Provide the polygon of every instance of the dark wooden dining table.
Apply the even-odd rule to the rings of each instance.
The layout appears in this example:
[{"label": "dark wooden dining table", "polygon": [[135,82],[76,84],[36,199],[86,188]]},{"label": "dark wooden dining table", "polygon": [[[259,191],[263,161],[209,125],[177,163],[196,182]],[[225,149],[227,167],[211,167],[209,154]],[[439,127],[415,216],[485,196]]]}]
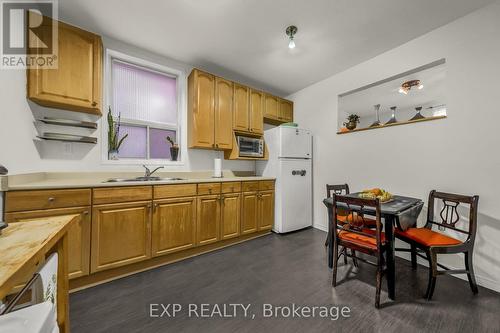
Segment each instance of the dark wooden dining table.
[{"label": "dark wooden dining table", "polygon": [[[381,216],[384,220],[384,230],[386,239],[388,242],[388,247],[386,255],[387,275],[388,293],[390,299],[395,300],[395,272],[394,227],[396,226],[404,230],[411,226],[415,225],[419,214],[423,206],[423,201],[417,198],[395,195],[391,201],[380,204]],[[329,235],[332,235],[333,223],[332,224],[333,214],[333,198],[325,198],[323,201],[328,210],[329,221],[328,226]],[[333,237],[329,237],[328,242],[328,267],[333,268]],[[375,211],[371,208],[364,208],[362,212],[366,215],[375,215]],[[353,193],[345,195],[351,197],[358,197],[360,193]]]}]

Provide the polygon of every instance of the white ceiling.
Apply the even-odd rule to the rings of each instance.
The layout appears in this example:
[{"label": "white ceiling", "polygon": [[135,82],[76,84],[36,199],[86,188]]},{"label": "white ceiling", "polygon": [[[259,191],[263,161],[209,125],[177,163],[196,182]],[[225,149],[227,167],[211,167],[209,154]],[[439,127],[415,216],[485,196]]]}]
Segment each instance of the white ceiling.
[{"label": "white ceiling", "polygon": [[[101,34],[212,72],[283,96],[297,91],[311,84],[373,57],[480,8],[494,0],[274,0],[154,0],[147,1],[128,0],[59,0],[60,19]],[[292,23],[298,27],[296,38],[297,47],[293,50],[288,50],[285,28]]]}]

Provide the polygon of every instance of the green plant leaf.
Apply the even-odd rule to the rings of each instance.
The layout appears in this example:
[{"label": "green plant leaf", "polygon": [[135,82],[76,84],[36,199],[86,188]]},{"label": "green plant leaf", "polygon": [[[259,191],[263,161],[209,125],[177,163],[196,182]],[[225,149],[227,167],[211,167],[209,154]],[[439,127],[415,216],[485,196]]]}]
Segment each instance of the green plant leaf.
[{"label": "green plant leaf", "polygon": [[115,149],[118,150],[119,150],[120,147],[124,140],[128,137],[128,133],[124,135],[119,141]]}]

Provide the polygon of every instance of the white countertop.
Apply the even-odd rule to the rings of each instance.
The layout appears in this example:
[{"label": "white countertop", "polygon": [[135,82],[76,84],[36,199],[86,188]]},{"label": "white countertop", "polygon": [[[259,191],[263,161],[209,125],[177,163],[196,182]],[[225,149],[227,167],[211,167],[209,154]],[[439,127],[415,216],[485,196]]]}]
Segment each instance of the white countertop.
[{"label": "white countertop", "polygon": [[58,173],[37,173],[3,176],[0,179],[0,191],[25,190],[77,188],[111,187],[126,186],[155,185],[176,184],[218,182],[272,180],[276,178],[270,177],[261,177],[243,173],[228,171],[223,171],[223,178],[212,178],[209,172],[159,172],[152,175],[164,178],[171,178],[176,177],[183,178],[183,180],[134,181],[124,182],[106,182],[106,180],[113,178],[122,178],[129,179],[144,175],[138,172],[74,172],[68,173],[64,172]]}]

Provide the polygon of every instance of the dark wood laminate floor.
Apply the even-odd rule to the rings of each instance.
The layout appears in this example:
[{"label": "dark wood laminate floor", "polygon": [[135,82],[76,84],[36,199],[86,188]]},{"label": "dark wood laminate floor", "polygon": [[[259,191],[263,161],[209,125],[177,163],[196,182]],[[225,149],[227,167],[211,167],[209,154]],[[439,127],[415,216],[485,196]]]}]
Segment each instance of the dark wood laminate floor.
[{"label": "dark wood laminate floor", "polygon": [[[375,279],[375,269],[360,262],[360,267],[355,273],[351,264],[339,268],[340,285],[334,290],[331,286],[331,273],[326,264],[326,252],[324,248],[325,233],[312,228],[283,236],[274,234],[207,254],[74,293],[70,297],[70,318],[72,332],[315,332],[500,332],[500,294],[481,288],[478,296],[473,296],[466,281],[447,276],[439,277],[433,302],[427,302],[422,297],[427,283],[427,270],[420,266],[418,272],[411,271],[408,261],[397,260],[397,302],[388,300],[385,289],[382,293],[383,308],[379,310],[374,309]],[[188,303],[206,303],[215,304],[252,303],[251,312],[256,314],[255,319],[241,317],[233,318],[189,318],[187,311],[181,311],[176,318],[149,318],[149,303],[181,303],[185,309]],[[263,303],[278,305],[327,305],[350,306],[351,317],[333,321],[327,318],[292,319],[288,318],[261,318],[261,307]]]}]

